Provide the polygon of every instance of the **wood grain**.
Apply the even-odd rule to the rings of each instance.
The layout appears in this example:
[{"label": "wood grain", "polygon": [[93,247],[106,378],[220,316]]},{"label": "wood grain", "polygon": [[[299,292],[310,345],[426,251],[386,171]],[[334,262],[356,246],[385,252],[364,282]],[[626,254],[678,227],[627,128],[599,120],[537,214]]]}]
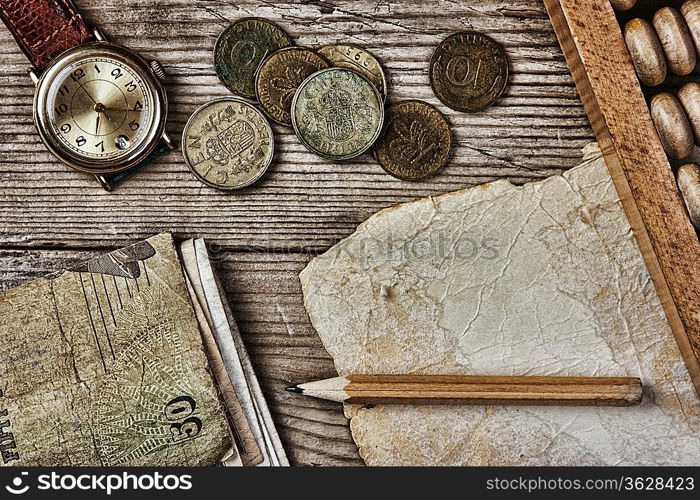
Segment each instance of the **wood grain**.
[{"label": "wood grain", "polygon": [[550,15],[617,189],[681,352],[696,389],[700,396],[700,261],[696,258],[700,253],[700,242],[688,216],[672,170],[656,131],[615,15],[609,3],[596,0],[544,0]]},{"label": "wood grain", "polygon": [[[246,16],[268,17],[283,26],[299,45],[316,46],[343,41],[365,46],[383,62],[390,80],[389,102],[410,98],[425,99],[446,114],[453,128],[456,145],[451,162],[438,176],[424,182],[412,183],[391,178],[367,155],[347,163],[330,163],[308,153],[289,129],[275,127],[278,156],[263,182],[236,194],[220,193],[202,185],[189,173],[179,152],[172,152],[124,183],[114,193],[104,193],[92,178],[61,166],[41,145],[31,119],[33,87],[26,73],[28,64],[8,33],[0,28],[0,211],[0,287],[8,287],[166,230],[180,237],[203,236],[214,244],[223,281],[291,460],[296,465],[361,465],[340,404],[296,398],[279,389],[289,384],[335,376],[333,365],[306,316],[297,275],[313,253],[324,250],[350,233],[372,213],[394,204],[504,177],[519,184],[555,174],[580,162],[582,148],[594,136],[541,0],[482,0],[478,2],[407,0],[283,1],[75,0],[87,19],[107,32],[112,39],[162,62],[169,75],[167,86],[171,106],[168,129],[177,139],[190,113],[208,100],[229,94],[213,72],[212,51],[217,35],[233,20]],[[509,90],[495,107],[471,116],[446,109],[433,95],[428,83],[428,64],[432,50],[448,33],[471,28],[488,33],[506,47],[513,73]]]}]

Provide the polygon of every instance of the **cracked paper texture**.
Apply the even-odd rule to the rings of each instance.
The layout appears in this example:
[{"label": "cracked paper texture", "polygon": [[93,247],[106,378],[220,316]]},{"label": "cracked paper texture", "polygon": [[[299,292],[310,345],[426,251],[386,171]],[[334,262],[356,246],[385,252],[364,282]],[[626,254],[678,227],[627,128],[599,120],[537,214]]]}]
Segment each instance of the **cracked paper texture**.
[{"label": "cracked paper texture", "polygon": [[377,406],[372,408],[345,405],[354,438],[367,465],[692,465],[700,464],[700,409],[687,372],[606,167],[597,148],[588,147],[584,163],[560,176],[518,187],[504,180],[402,205],[378,213],[361,225],[356,232],[310,263],[300,275],[306,308],[339,373],[413,373],[527,375],[639,376],[645,385],[644,402],[638,407]]},{"label": "cracked paper texture", "polygon": [[2,465],[39,466],[97,465],[102,466],[175,466],[216,464],[232,453],[231,435],[212,380],[178,258],[171,235],[160,235],[81,265],[74,270],[43,278],[0,295],[0,448]]}]

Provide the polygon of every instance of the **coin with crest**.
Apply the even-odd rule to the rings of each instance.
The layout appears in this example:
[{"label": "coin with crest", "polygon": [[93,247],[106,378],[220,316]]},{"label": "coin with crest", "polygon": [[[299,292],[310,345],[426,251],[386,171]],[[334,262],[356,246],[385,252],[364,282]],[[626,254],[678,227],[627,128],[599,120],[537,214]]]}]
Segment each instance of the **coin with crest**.
[{"label": "coin with crest", "polygon": [[384,131],[375,144],[373,149],[375,157],[379,163],[389,174],[404,180],[418,180],[432,176],[447,163],[452,145],[452,137],[448,121],[440,111],[428,103],[416,100],[409,100],[390,105],[386,111]]},{"label": "coin with crest", "polygon": [[503,93],[508,83],[509,66],[506,54],[501,45],[488,36],[478,32],[468,31],[453,34],[440,43],[433,54],[430,66],[430,81],[436,96],[447,106],[458,111],[475,112],[492,105]]},{"label": "coin with crest", "polygon": [[283,125],[292,127],[291,112],[292,100],[297,89],[306,78],[320,70],[330,66],[326,60],[315,52],[309,49],[298,47],[290,47],[278,51],[272,54],[262,62],[256,76],[256,83],[255,88],[258,101],[263,112],[272,120]]},{"label": "coin with crest", "polygon": [[329,159],[340,160],[356,157],[369,149],[380,135],[384,114],[383,101],[376,87],[367,79],[355,71],[342,68],[329,68],[315,73],[303,82],[295,94],[292,106],[292,120],[295,132],[301,141],[310,151]]},{"label": "coin with crest", "polygon": [[274,137],[269,123],[260,111],[250,104],[240,99],[231,97],[209,102],[195,111],[188,121],[183,132],[182,147],[186,163],[194,175],[202,182],[212,187],[223,190],[232,190],[248,186],[260,179],[271,163],[274,155]]},{"label": "coin with crest", "polygon": [[333,66],[346,68],[354,70],[358,72],[364,76],[377,87],[382,98],[386,101],[387,89],[388,86],[385,73],[380,63],[369,51],[357,46],[346,44],[340,44],[336,45],[328,45],[318,49],[318,53],[327,59]]},{"label": "coin with crest", "polygon": [[261,62],[270,54],[285,47],[289,47],[293,43],[279,26],[267,20],[259,18],[243,18],[233,23],[222,32],[215,45],[214,53],[216,73],[227,88],[237,95],[251,99],[255,98],[255,74]]}]

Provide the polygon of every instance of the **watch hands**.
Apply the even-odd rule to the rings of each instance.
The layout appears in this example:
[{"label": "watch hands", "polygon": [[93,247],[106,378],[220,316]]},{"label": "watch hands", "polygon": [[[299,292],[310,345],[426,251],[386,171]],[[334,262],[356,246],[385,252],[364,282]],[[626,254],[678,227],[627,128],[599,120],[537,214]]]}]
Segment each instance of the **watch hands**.
[{"label": "watch hands", "polygon": [[96,121],[96,130],[95,135],[99,135],[99,129],[101,116],[103,116],[110,122],[114,124],[115,123],[110,117],[107,113],[107,111],[123,112],[128,111],[127,109],[111,108],[106,107],[105,105],[97,101],[88,91],[82,83],[78,82],[79,88],[80,90],[81,88],[94,104],[94,110],[97,114]]},{"label": "watch hands", "polygon": [[109,121],[113,123],[113,121],[106,112],[107,108],[101,103],[98,103],[87,90],[82,83],[78,82],[80,90],[81,88],[89,98],[93,101],[94,105],[94,109],[97,113],[96,124],[96,131],[95,135],[99,135],[99,131],[100,117],[102,115]]},{"label": "watch hands", "polygon": [[104,107],[105,112],[106,111],[110,111],[122,113],[127,112],[127,113],[132,111],[131,110],[127,108],[118,108],[108,107]]},{"label": "watch hands", "polygon": [[109,121],[113,123],[115,123],[113,121],[106,112],[107,108],[101,103],[96,103],[94,107],[94,111],[97,111],[98,117],[103,114],[105,118]]},{"label": "watch hands", "polygon": [[93,102],[97,106],[98,103],[97,102],[87,90],[82,83],[78,82],[79,86],[79,89],[82,89],[86,94]]}]

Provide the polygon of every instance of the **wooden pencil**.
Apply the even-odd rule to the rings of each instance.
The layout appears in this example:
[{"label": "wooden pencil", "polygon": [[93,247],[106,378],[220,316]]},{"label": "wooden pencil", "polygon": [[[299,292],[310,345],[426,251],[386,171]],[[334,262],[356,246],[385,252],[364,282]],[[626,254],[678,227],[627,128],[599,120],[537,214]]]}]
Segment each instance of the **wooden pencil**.
[{"label": "wooden pencil", "polygon": [[548,376],[485,376],[463,375],[349,375],[287,387],[286,390],[317,398],[340,402],[363,404],[451,404],[474,405],[496,404],[501,405],[558,405],[629,406],[639,404],[642,399],[642,386],[640,378],[624,377],[570,377]]}]

